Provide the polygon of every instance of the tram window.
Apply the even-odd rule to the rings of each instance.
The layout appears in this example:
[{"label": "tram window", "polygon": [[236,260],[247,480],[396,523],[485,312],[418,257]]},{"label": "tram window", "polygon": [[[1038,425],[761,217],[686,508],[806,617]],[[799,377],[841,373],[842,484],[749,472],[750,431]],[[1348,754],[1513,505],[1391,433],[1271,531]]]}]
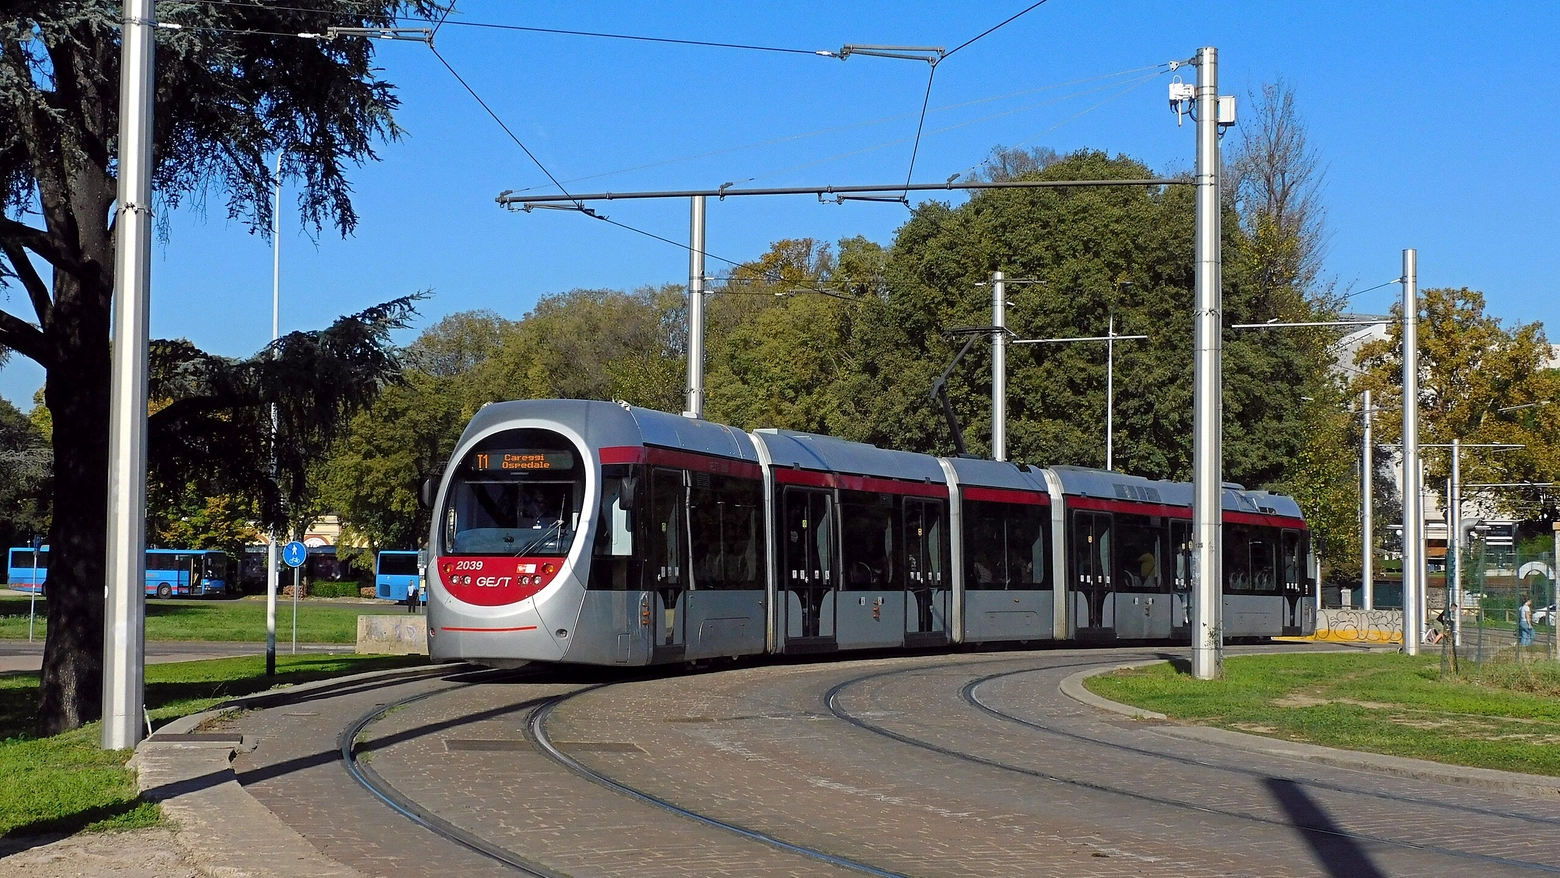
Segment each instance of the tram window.
[{"label": "tram window", "polygon": [[1114,581],[1118,590],[1155,592],[1165,590],[1163,540],[1164,530],[1150,517],[1131,515],[1117,515],[1115,528],[1121,551],[1119,556],[1122,568]]},{"label": "tram window", "polygon": [[1250,565],[1250,530],[1244,525],[1226,525],[1223,540],[1223,573],[1227,590],[1233,592],[1252,592],[1252,583]]},{"label": "tram window", "polygon": [[1047,507],[982,501],[965,501],[963,508],[965,541],[966,589],[1050,588],[1046,552],[1049,530],[1049,517]]},{"label": "tram window", "polygon": [[1250,546],[1251,586],[1253,591],[1265,593],[1274,593],[1276,589],[1274,564],[1275,560],[1274,532],[1267,528],[1254,528],[1251,533]]},{"label": "tram window", "polygon": [[881,590],[902,588],[895,565],[895,533],[899,527],[900,511],[893,495],[850,491],[840,491],[840,507],[844,563],[843,590]]},{"label": "tram window", "polygon": [[1282,533],[1282,565],[1284,573],[1283,582],[1285,590],[1299,590],[1301,586],[1300,569],[1300,544],[1298,532],[1285,529]]},{"label": "tram window", "polygon": [[683,534],[685,529],[684,513],[686,494],[685,475],[684,470],[652,469],[649,511],[648,562],[647,578],[657,586],[679,586],[686,582],[687,559],[684,550]]},{"label": "tram window", "polygon": [[639,587],[638,564],[635,554],[634,528],[638,510],[638,487],[643,484],[643,470],[639,466],[616,464],[603,466],[601,500],[588,587],[594,589],[623,591]]},{"label": "tram window", "polygon": [[762,587],[759,560],[762,556],[762,484],[758,481],[696,472],[693,486],[690,490],[689,521],[690,545],[694,560],[694,588],[752,589]]},{"label": "tram window", "polygon": [[579,516],[584,490],[584,469],[569,439],[550,431],[524,429],[498,432],[482,440],[463,458],[452,479],[445,507],[444,553],[457,555],[566,556],[580,527]]}]

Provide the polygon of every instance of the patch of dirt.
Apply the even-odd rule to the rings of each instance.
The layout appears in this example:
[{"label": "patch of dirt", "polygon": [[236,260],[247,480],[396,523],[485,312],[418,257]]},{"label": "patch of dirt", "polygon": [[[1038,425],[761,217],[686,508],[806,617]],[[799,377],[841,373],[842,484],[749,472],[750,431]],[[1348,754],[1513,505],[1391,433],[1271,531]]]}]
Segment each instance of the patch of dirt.
[{"label": "patch of dirt", "polygon": [[1274,727],[1253,723],[1246,723],[1234,723],[1233,727],[1241,731],[1259,734],[1276,734],[1279,730]]},{"label": "patch of dirt", "polygon": [[1332,702],[1329,699],[1318,697],[1300,692],[1294,692],[1274,700],[1272,704],[1277,707],[1288,708],[1305,708],[1325,705]]},{"label": "patch of dirt", "polygon": [[172,831],[166,827],[122,832],[83,833],[44,843],[40,840],[6,839],[0,842],[0,878],[204,878],[204,874],[188,862]]}]

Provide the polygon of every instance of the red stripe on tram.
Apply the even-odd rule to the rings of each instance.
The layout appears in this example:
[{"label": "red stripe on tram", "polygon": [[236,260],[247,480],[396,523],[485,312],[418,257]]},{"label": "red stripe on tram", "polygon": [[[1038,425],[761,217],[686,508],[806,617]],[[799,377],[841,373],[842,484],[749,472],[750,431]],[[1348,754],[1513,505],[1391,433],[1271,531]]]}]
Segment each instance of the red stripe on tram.
[{"label": "red stripe on tram", "polygon": [[440,626],[442,631],[455,632],[512,632],[536,630],[537,626],[532,625],[528,626],[497,628],[459,627]]}]

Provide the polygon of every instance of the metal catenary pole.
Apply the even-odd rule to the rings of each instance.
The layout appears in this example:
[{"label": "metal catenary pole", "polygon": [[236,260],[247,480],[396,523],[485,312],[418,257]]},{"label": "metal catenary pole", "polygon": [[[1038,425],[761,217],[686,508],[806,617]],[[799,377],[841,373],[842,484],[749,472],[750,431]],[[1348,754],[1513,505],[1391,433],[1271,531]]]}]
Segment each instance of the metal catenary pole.
[{"label": "metal catenary pole", "polygon": [[1113,367],[1115,334],[1114,329],[1114,316],[1111,312],[1108,322],[1107,343],[1107,401],[1105,427],[1106,448],[1105,467],[1106,471],[1113,471]]},{"label": "metal catenary pole", "polygon": [[1007,457],[1006,424],[1006,381],[1005,272],[995,271],[992,275],[992,305],[993,309],[992,356],[992,459],[998,461],[1005,461]]},{"label": "metal catenary pole", "polygon": [[685,417],[703,418],[704,392],[703,370],[704,366],[705,304],[705,257],[706,235],[705,213],[706,201],[703,195],[690,196],[691,209],[690,214],[689,280],[688,293],[688,351],[686,407]]},{"label": "metal catenary pole", "polygon": [[35,538],[32,548],[32,570],[31,583],[32,587],[29,606],[28,642],[34,642],[34,628],[36,613],[36,602],[38,594],[42,588],[41,584],[38,579],[38,566],[40,547]]},{"label": "metal catenary pole", "polygon": [[1374,587],[1373,472],[1373,427],[1372,390],[1366,389],[1363,396],[1362,418],[1363,422],[1362,463],[1362,596],[1363,608],[1367,611],[1374,610]]},{"label": "metal catenary pole", "polygon": [[123,7],[115,272],[113,335],[114,341],[109,439],[109,479],[102,747],[115,750],[133,747],[142,737],[144,681],[145,526],[149,350],[148,325],[150,270],[155,9],[153,0],[125,0]]},{"label": "metal catenary pole", "polygon": [[1424,565],[1421,523],[1420,459],[1418,443],[1418,363],[1417,340],[1418,304],[1417,287],[1417,250],[1406,248],[1403,252],[1403,312],[1402,316],[1403,386],[1403,513],[1403,652],[1409,655],[1418,655],[1421,628],[1419,616],[1421,569]]},{"label": "metal catenary pole", "polygon": [[[266,676],[275,676],[276,642],[277,594],[280,588],[278,535],[274,528],[270,533],[267,550],[266,609]],[[276,181],[273,205],[273,288],[271,335],[273,346],[279,338],[279,326],[281,179],[282,156],[279,151],[276,160]],[[279,430],[279,412],[275,403],[271,407],[271,439],[272,445],[271,476],[276,481],[279,473],[276,446]]]},{"label": "metal catenary pole", "polygon": [[1449,488],[1449,508],[1448,517],[1451,528],[1447,574],[1449,582],[1447,590],[1448,614],[1454,646],[1462,647],[1460,623],[1463,548],[1461,483],[1460,474],[1460,439],[1454,438],[1452,442],[1452,472]]},{"label": "metal catenary pole", "polygon": [[1195,293],[1194,438],[1193,444],[1194,588],[1192,638],[1192,670],[1197,679],[1214,679],[1222,675],[1222,629],[1221,625],[1222,541],[1221,268],[1217,48],[1205,47],[1197,52],[1197,103]]}]

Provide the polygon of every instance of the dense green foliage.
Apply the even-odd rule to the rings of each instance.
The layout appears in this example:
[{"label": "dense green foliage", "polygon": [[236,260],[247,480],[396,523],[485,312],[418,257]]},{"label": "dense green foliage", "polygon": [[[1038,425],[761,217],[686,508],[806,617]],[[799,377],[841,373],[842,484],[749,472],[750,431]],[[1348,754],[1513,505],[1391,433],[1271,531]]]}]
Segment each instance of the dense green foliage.
[{"label": "dense green foliage", "polygon": [[1441,676],[1439,656],[1353,653],[1242,656],[1227,660],[1222,681],[1199,681],[1167,664],[1091,678],[1086,687],[1103,696],[1182,719],[1243,731],[1329,746],[1512,771],[1560,775],[1560,749],[1542,743],[1560,733],[1560,668],[1549,662],[1519,672],[1473,679]]}]

